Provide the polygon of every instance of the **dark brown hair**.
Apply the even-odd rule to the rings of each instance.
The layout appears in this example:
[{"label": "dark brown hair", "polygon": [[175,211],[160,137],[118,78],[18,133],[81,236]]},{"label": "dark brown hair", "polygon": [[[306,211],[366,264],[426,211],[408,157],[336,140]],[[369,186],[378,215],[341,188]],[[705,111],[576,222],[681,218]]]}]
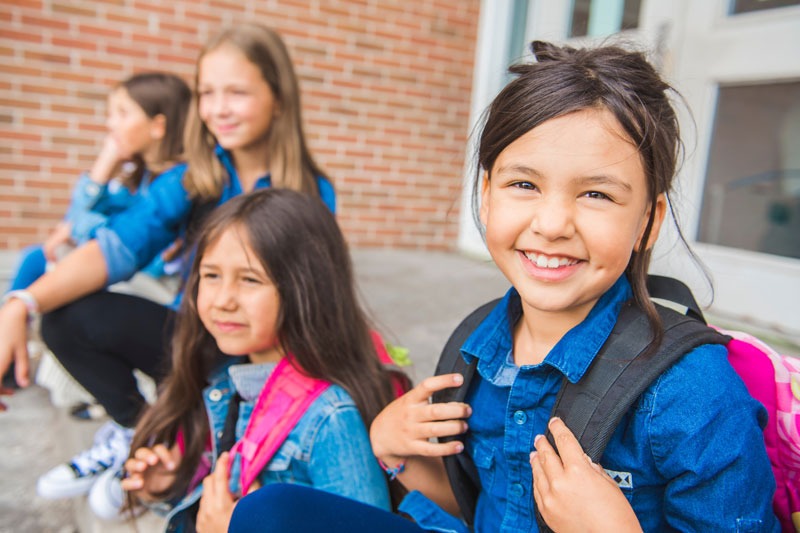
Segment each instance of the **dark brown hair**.
[{"label": "dark brown hair", "polygon": [[[114,89],[124,89],[130,98],[139,106],[151,120],[161,114],[165,120],[165,134],[159,145],[158,162],[151,168],[147,169],[155,175],[159,174],[182,158],[184,150],[183,139],[186,120],[192,95],[188,85],[179,76],[161,72],[144,72],[133,75],[120,83]],[[136,164],[135,169],[123,178],[123,183],[131,189],[137,188],[140,184],[145,170],[143,160],[139,156],[132,161]]]},{"label": "dark brown hair", "polygon": [[203,326],[197,311],[197,297],[199,282],[199,263],[205,251],[229,228],[236,227],[245,234],[253,253],[279,291],[280,307],[276,328],[284,354],[292,354],[300,370],[311,376],[341,385],[353,398],[367,427],[384,406],[394,398],[389,373],[379,361],[370,335],[370,326],[357,298],[348,247],[333,215],[319,198],[286,189],[267,189],[239,196],[227,202],[212,213],[198,242],[196,255],[178,315],[172,343],[172,367],[162,386],[155,404],[149,408],[137,426],[131,450],[159,443],[173,445],[179,430],[183,432],[186,448],[174,485],[160,497],[169,498],[183,494],[198,465],[208,437],[209,426],[201,394],[220,355],[215,340]]},{"label": "dark brown hair", "polygon": [[[648,243],[655,215],[657,197],[663,193],[668,198],[683,150],[678,119],[669,96],[670,92],[677,94],[671,86],[664,81],[642,53],[625,50],[617,46],[577,49],[535,40],[530,47],[537,61],[511,66],[509,71],[517,76],[498,94],[488,109],[478,148],[478,167],[473,192],[473,214],[480,229],[481,225],[478,216],[482,172],[487,171],[490,180],[493,166],[500,153],[515,140],[546,121],[584,109],[603,108],[611,112],[638,151],[644,169],[650,205],[650,215],[641,242]],[[660,320],[647,292],[646,281],[651,252],[644,243],[639,250],[634,250],[626,270],[632,286],[635,302],[646,312],[656,333],[660,337]]]}]

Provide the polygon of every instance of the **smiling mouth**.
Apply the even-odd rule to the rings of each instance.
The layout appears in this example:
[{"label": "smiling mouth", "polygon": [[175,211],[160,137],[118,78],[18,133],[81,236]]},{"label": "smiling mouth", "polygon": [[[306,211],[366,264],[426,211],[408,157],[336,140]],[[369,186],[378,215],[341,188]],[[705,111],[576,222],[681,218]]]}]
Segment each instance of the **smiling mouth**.
[{"label": "smiling mouth", "polygon": [[545,268],[554,269],[577,264],[579,262],[577,259],[560,256],[553,256],[532,252],[522,252],[526,258],[539,268]]}]

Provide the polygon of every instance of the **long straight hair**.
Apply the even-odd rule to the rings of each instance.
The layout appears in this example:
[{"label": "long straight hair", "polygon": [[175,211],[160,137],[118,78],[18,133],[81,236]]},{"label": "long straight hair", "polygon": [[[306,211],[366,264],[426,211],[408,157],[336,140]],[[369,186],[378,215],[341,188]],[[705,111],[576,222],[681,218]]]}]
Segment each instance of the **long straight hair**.
[{"label": "long straight hair", "polygon": [[637,150],[644,170],[650,208],[650,215],[643,234],[641,248],[633,251],[626,269],[636,302],[645,312],[658,340],[662,333],[660,318],[649,297],[646,284],[651,252],[647,247],[655,218],[657,197],[663,193],[668,198],[683,150],[678,119],[668,95],[678,93],[663,80],[642,53],[627,50],[614,46],[578,49],[535,40],[530,47],[537,61],[514,65],[508,70],[516,76],[498,95],[489,107],[480,139],[477,154],[479,167],[475,177],[472,200],[474,217],[478,226],[482,230],[479,218],[480,186],[483,170],[487,172],[490,180],[494,163],[502,151],[515,140],[548,120],[586,109],[606,109],[613,114]]},{"label": "long straight hair", "polygon": [[259,261],[278,290],[280,306],[275,330],[283,353],[292,355],[291,361],[306,375],[341,385],[353,398],[367,427],[382,408],[394,398],[388,371],[379,362],[371,336],[369,323],[358,301],[348,247],[333,215],[318,198],[286,189],[267,189],[239,196],[226,203],[211,214],[197,245],[197,251],[177,319],[172,345],[172,366],[155,402],[138,423],[131,450],[157,443],[174,444],[178,431],[182,431],[186,448],[173,485],[162,497],[170,498],[184,493],[196,469],[208,438],[209,427],[201,393],[221,355],[214,339],[203,326],[198,313],[199,264],[205,252],[227,229],[236,228],[244,237],[254,257]]},{"label": "long straight hair", "polygon": [[123,174],[122,179],[123,184],[134,191],[141,183],[145,169],[156,176],[182,159],[184,150],[183,138],[185,125],[192,93],[185,81],[176,75],[163,72],[142,72],[129,77],[115,86],[114,90],[121,89],[141,108],[148,118],[153,119],[162,114],[165,120],[165,134],[159,145],[157,160],[146,169],[142,157],[137,155],[132,162],[136,165],[134,169]]},{"label": "long straight hair", "polygon": [[311,155],[304,135],[301,112],[301,101],[299,85],[292,62],[283,40],[275,31],[259,24],[249,23],[227,28],[209,40],[201,51],[196,64],[195,93],[186,133],[187,158],[190,162],[185,179],[185,187],[193,198],[210,199],[220,197],[226,175],[214,152],[217,140],[200,118],[198,109],[199,99],[196,93],[200,71],[200,64],[204,56],[224,45],[236,47],[257,68],[273,93],[279,113],[273,115],[269,131],[268,153],[264,157],[269,162],[271,178],[273,186],[309,193],[316,191],[316,177],[324,174]]}]

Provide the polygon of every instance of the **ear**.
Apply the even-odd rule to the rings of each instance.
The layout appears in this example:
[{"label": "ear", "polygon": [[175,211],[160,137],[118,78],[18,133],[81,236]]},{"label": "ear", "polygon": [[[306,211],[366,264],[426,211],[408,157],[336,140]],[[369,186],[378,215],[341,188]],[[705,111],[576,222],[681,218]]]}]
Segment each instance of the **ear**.
[{"label": "ear", "polygon": [[154,117],[150,119],[150,135],[153,140],[161,141],[165,137],[167,124],[166,118],[164,114],[159,114]]},{"label": "ear", "polygon": [[485,228],[488,219],[490,188],[490,180],[488,171],[484,171],[481,181],[481,200],[479,212],[479,219]]},{"label": "ear", "polygon": [[[655,206],[655,213],[653,218],[653,222],[649,238],[644,249],[651,249],[655,244],[658,238],[661,226],[665,217],[667,207],[667,203],[665,194],[661,192],[656,199]],[[647,222],[650,216],[651,207],[648,207],[643,219],[643,225],[635,245],[636,252],[641,251],[641,243]]]}]

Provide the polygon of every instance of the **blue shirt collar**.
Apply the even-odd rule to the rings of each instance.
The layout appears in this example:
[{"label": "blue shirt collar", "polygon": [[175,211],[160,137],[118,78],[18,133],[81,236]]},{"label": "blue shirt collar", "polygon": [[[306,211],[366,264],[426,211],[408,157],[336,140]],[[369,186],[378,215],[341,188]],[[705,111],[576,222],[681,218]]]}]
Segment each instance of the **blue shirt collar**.
[{"label": "blue shirt collar", "polygon": [[[232,155],[218,144],[215,147],[215,154],[227,173],[229,178],[222,199],[224,201],[243,193],[242,187],[236,171]],[[255,187],[256,189],[270,187],[271,185],[271,177],[268,172],[267,174],[258,179]]]},{"label": "blue shirt collar", "polygon": [[[548,354],[542,364],[547,365],[558,370],[574,383],[580,380],[609,336],[616,322],[619,311],[623,303],[631,298],[633,292],[627,279],[624,274],[598,301],[585,319],[566,333]],[[468,364],[475,358],[479,359],[477,369],[483,378],[493,382],[503,375],[502,369],[509,354],[513,348],[513,327],[523,315],[519,293],[512,287],[499,303],[469,337],[462,347],[462,355]]]}]

